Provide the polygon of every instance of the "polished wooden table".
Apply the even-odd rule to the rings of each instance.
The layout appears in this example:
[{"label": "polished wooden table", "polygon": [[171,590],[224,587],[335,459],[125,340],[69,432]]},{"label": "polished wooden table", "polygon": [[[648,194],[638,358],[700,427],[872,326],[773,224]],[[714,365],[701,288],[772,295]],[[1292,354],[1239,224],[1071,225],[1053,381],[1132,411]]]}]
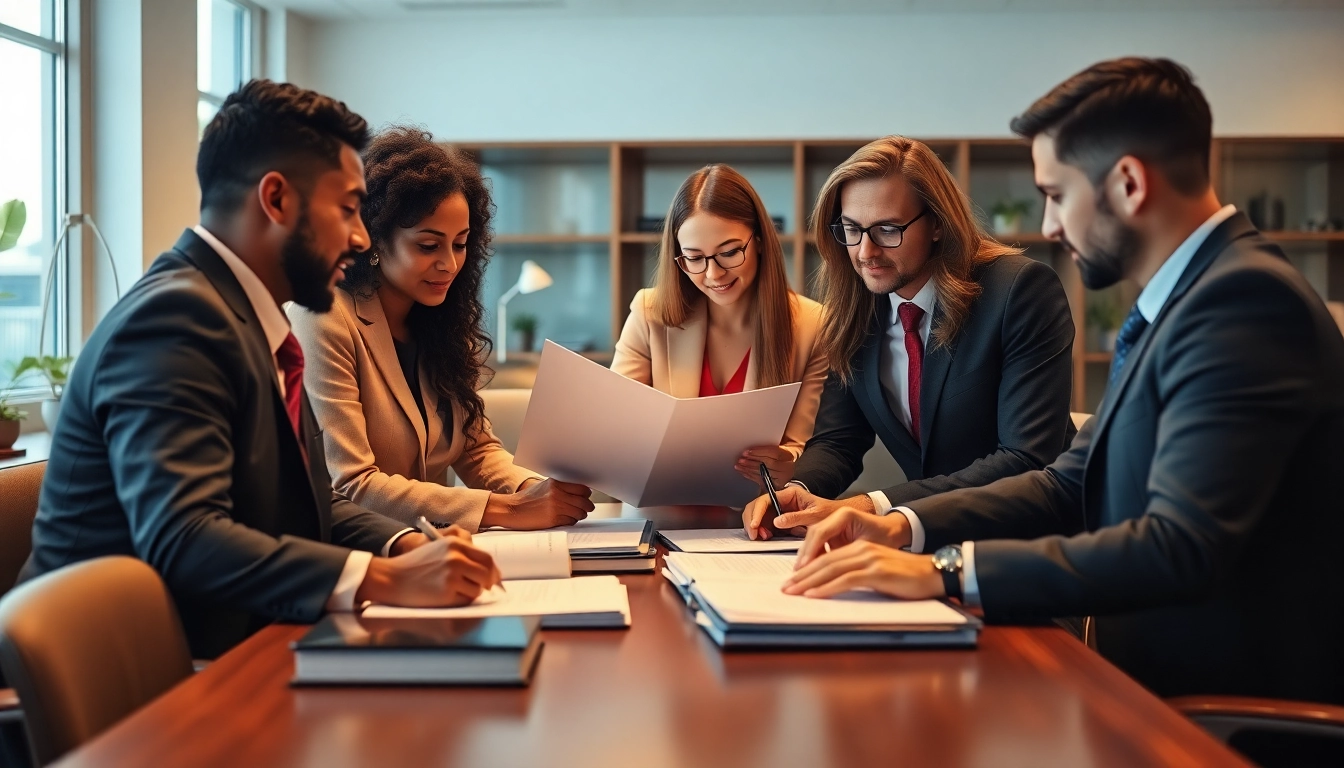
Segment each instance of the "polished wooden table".
[{"label": "polished wooden table", "polygon": [[1237,756],[1064,631],[1053,627],[987,627],[977,650],[722,652],[696,627],[674,588],[660,575],[626,575],[634,626],[627,630],[548,631],[535,677],[528,688],[296,688],[288,685],[293,667],[289,643],[307,631],[304,626],[278,625],[265,629],[204,670],[74,753],[61,766],[352,766],[379,765],[603,767],[830,766],[908,765],[965,766],[1192,766],[1245,765]]}]

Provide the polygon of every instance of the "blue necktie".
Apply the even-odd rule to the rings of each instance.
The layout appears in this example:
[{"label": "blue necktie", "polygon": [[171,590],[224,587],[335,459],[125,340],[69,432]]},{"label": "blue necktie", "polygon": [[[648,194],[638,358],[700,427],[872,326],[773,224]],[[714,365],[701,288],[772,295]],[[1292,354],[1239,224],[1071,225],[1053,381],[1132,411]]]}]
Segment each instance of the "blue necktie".
[{"label": "blue necktie", "polygon": [[1113,357],[1112,365],[1108,380],[1108,388],[1114,386],[1124,365],[1127,356],[1133,345],[1137,341],[1148,326],[1148,322],[1141,314],[1136,303],[1127,316],[1118,332]]}]

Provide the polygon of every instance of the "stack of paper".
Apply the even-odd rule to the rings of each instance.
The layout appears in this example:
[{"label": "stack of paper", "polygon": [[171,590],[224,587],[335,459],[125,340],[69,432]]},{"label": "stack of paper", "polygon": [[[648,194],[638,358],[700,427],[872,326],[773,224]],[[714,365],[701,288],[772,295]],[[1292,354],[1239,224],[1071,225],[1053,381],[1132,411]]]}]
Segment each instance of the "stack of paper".
[{"label": "stack of paper", "polygon": [[667,554],[665,573],[697,611],[696,620],[721,647],[810,646],[837,647],[872,646],[975,646],[981,622],[940,600],[903,601],[863,589],[824,599],[783,594],[781,584],[792,572],[793,557],[772,555],[671,553]]},{"label": "stack of paper", "polygon": [[362,616],[367,619],[398,618],[479,618],[497,616],[542,616],[542,628],[610,628],[631,626],[630,611],[626,587],[613,576],[587,576],[563,579],[544,579],[525,581],[506,581],[503,590],[495,588],[484,594],[470,605],[454,608],[409,608],[381,605],[374,605],[364,610]]},{"label": "stack of paper", "polygon": [[586,519],[573,526],[534,532],[491,530],[476,534],[473,538],[474,543],[492,554],[506,579],[565,578],[573,572],[653,572],[655,565],[655,553],[652,546],[653,526],[650,521],[630,518]]},{"label": "stack of paper", "polygon": [[666,543],[670,550],[691,553],[750,553],[773,552],[797,552],[803,540],[799,538],[778,536],[768,540],[750,540],[743,528],[735,529],[696,529],[661,531],[659,535]]}]

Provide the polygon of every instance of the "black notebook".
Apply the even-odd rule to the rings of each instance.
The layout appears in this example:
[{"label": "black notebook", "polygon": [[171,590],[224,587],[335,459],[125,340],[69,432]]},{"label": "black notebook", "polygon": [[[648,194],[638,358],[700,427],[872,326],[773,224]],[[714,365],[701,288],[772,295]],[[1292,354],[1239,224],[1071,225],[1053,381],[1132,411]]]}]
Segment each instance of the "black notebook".
[{"label": "black notebook", "polygon": [[292,646],[295,653],[294,684],[450,685],[527,685],[542,647],[539,617],[493,617],[478,619],[394,618],[364,618],[354,614],[329,614]]}]

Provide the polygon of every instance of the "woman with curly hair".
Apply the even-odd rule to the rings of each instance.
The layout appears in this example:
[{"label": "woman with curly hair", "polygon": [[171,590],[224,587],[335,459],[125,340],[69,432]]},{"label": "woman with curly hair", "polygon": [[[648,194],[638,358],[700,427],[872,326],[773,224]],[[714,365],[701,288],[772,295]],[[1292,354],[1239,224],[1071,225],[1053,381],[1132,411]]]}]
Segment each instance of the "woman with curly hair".
[{"label": "woman with curly hair", "polygon": [[[304,381],[324,437],[325,458],[335,489],[366,508],[410,524],[421,514],[437,525],[459,524],[471,532],[490,525],[529,530],[574,523],[592,510],[589,488],[539,477],[519,467],[491,431],[478,391],[491,342],[482,329],[481,283],[490,252],[492,201],[478,167],[464,156],[434,143],[429,133],[398,126],[375,136],[363,154],[368,192],[362,212],[373,245],[347,271],[331,311],[321,315],[293,305],[288,312],[306,357]],[[445,480],[450,466],[469,488],[447,487]]]}]

